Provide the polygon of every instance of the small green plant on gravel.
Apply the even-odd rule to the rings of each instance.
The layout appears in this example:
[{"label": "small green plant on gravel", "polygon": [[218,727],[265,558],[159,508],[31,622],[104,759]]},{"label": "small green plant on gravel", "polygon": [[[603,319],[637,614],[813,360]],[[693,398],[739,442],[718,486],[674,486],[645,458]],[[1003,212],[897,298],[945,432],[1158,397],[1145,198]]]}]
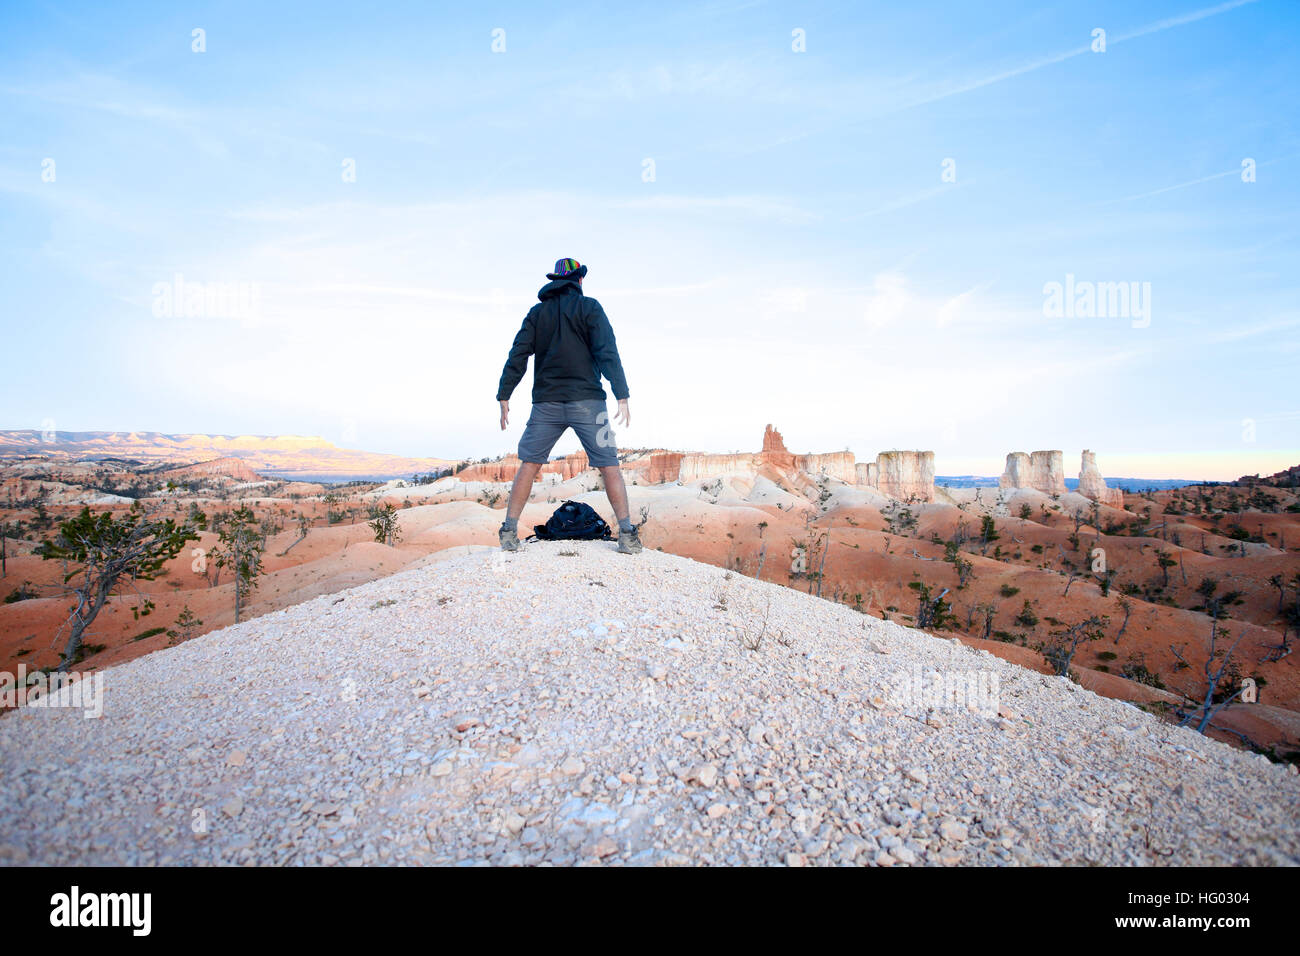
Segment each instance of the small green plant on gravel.
[{"label": "small green plant on gravel", "polygon": [[369,609],[373,611],[380,608],[394,605],[398,602],[394,599],[385,599],[372,604]]}]

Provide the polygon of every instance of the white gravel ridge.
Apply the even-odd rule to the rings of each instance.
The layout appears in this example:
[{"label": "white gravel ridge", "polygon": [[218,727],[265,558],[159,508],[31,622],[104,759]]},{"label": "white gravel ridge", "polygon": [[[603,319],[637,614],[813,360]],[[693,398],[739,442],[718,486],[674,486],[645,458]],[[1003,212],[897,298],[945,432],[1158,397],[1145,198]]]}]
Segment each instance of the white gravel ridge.
[{"label": "white gravel ridge", "polygon": [[[530,543],[518,554],[476,553],[411,570],[230,627],[104,671],[103,717],[89,720],[70,707],[25,708],[0,720],[0,864],[542,865],[755,864],[829,865],[1300,864],[1299,779],[1286,769],[1162,721],[1134,708],[960,645],[782,587],[667,554],[618,555],[610,543]],[[914,693],[923,677],[994,692],[997,699],[932,700]]]}]

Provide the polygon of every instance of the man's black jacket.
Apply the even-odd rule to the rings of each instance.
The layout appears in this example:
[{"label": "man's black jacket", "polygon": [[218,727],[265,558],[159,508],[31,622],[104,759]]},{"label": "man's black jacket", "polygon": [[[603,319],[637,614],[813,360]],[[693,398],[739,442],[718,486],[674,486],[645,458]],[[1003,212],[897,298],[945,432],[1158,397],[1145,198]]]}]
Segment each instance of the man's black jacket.
[{"label": "man's black jacket", "polygon": [[508,400],[526,371],[529,354],[535,355],[532,403],[607,399],[600,382],[602,374],[609,381],[616,399],[628,398],[629,393],[612,328],[598,300],[583,295],[579,281],[573,279],[559,279],[547,283],[538,293],[539,303],[529,311],[515,339],[501,377],[497,395],[498,401]]}]

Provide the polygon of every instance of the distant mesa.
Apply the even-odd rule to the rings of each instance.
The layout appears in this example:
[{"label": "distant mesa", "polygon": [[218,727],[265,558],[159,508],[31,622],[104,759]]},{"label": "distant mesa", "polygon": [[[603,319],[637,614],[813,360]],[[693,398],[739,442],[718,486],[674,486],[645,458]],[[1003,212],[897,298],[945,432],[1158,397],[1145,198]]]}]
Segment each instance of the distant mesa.
[{"label": "distant mesa", "polygon": [[261,476],[310,481],[384,480],[451,470],[457,464],[456,460],[405,457],[340,448],[320,437],[287,435],[267,436],[245,435],[170,434],[157,432],[59,431],[52,434],[31,430],[0,430],[0,460],[37,456],[61,463],[120,460],[150,465],[205,463],[212,461],[238,461],[258,477],[240,480],[265,480]]},{"label": "distant mesa", "polygon": [[1248,476],[1243,476],[1232,484],[1246,486],[1254,486],[1261,485],[1280,488],[1291,488],[1300,487],[1300,464],[1263,478],[1258,475]]}]

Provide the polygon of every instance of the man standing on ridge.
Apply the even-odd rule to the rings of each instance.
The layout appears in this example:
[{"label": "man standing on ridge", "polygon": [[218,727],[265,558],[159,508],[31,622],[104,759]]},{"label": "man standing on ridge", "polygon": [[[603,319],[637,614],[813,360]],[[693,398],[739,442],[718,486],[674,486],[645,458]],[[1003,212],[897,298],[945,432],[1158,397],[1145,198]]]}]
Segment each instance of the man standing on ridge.
[{"label": "man standing on ridge", "polygon": [[505,518],[499,533],[502,550],[517,551],[520,545],[516,526],[536,477],[558,439],[569,426],[575,430],[592,466],[599,470],[619,525],[618,551],[630,554],[643,550],[636,528],[631,522],[626,487],[619,468],[615,437],[608,423],[606,395],[599,381],[606,377],[618,402],[618,422],[629,427],[628,389],[611,325],[598,301],[583,294],[581,285],[588,269],[570,257],[558,260],[538,294],[539,303],[531,308],[515,338],[499,383],[500,426],[507,429],[510,397],[526,370],[529,355],[535,355],[532,412],[517,450],[521,463],[512,485]]}]

